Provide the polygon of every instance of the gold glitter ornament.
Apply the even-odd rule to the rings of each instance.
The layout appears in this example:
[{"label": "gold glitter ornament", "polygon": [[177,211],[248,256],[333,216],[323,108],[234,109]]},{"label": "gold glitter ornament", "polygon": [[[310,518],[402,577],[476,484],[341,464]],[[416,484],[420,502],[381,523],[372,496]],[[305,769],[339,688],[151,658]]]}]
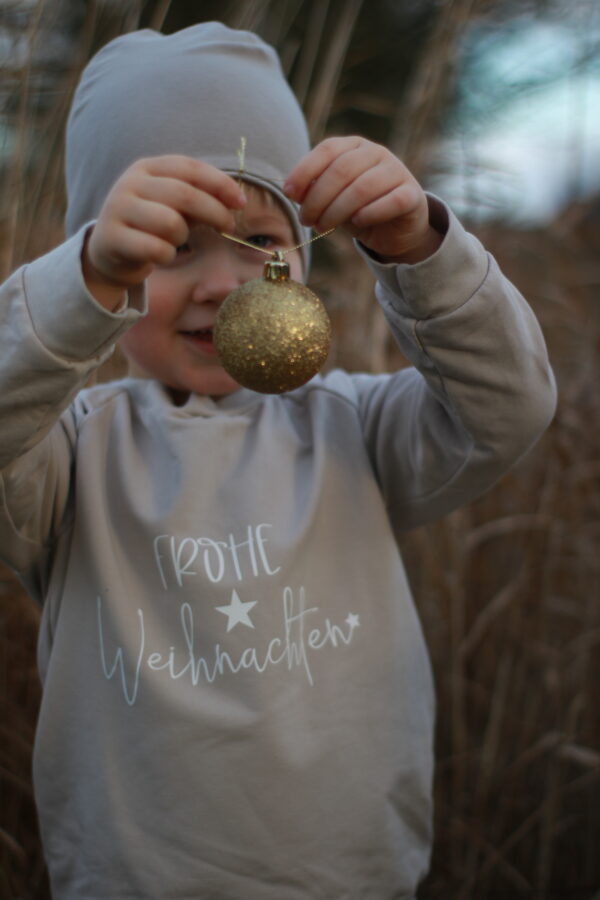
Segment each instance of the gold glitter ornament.
[{"label": "gold glitter ornament", "polygon": [[245,283],[230,293],[221,306],[215,322],[213,336],[216,349],[223,368],[242,386],[261,393],[277,394],[292,390],[304,384],[317,373],[327,358],[331,336],[331,322],[319,298],[307,287],[289,278],[289,267],[281,251],[276,251],[265,264],[263,277]]}]

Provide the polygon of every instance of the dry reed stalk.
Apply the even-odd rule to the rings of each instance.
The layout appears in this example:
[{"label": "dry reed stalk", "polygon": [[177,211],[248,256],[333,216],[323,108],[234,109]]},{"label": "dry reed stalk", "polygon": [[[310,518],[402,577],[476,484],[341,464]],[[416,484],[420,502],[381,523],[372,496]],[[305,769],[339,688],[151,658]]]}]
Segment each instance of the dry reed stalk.
[{"label": "dry reed stalk", "polygon": [[172,0],[159,0],[152,12],[148,28],[158,31],[161,31],[170,8]]},{"label": "dry reed stalk", "polygon": [[300,103],[304,108],[306,103],[310,84],[316,70],[319,53],[320,40],[325,30],[325,26],[330,6],[330,0],[323,0],[319,3],[312,3],[308,14],[308,22],[305,39],[301,44],[296,75],[292,83],[293,88]]},{"label": "dry reed stalk", "polygon": [[[598,325],[591,329],[586,298],[574,291],[567,271],[571,249],[556,247],[549,236],[519,235],[520,253],[488,233],[487,239],[506,270],[534,303],[555,356],[561,399],[557,418],[548,435],[504,482],[461,515],[449,517],[461,531],[467,554],[460,557],[468,587],[464,643],[471,707],[467,712],[471,773],[479,772],[466,803],[467,819],[447,819],[453,789],[447,772],[455,765],[443,712],[441,716],[437,861],[447,877],[441,885],[435,881],[436,863],[423,897],[592,897],[600,883],[600,869],[594,848],[600,823],[599,731],[595,698],[599,658],[598,630],[600,621],[597,544],[600,518],[600,434],[584,424],[599,421],[600,401],[592,386],[598,382]],[[454,642],[450,623],[441,642],[439,619],[445,608],[420,604],[438,676],[442,710],[452,688],[447,685],[445,656]],[[448,874],[449,849],[458,831],[471,848]],[[561,294],[562,316],[545,302],[548,276]],[[437,590],[438,579],[428,585],[427,557],[424,577],[415,557],[411,567],[421,590]],[[564,349],[574,342],[578,346],[577,361],[586,360],[587,378],[582,378]],[[445,557],[438,564],[456,566]]]},{"label": "dry reed stalk", "polygon": [[429,145],[441,109],[454,80],[456,47],[459,39],[473,15],[478,0],[447,0],[439,8],[439,12],[426,46],[420,57],[417,68],[403,102],[397,109],[393,118],[389,142],[390,148],[400,156],[419,179],[425,170],[424,154]]},{"label": "dry reed stalk", "polygon": [[325,133],[326,126],[331,110],[340,77],[358,16],[361,10],[363,0],[340,0],[330,12],[336,27],[329,29],[329,40],[321,46],[321,52],[312,87],[305,101],[305,113],[310,134],[314,142],[321,140]]},{"label": "dry reed stalk", "polygon": [[264,17],[269,14],[270,3],[263,0],[247,0],[247,2],[238,6],[237,11],[232,18],[232,26],[240,29],[258,31],[262,22]]},{"label": "dry reed stalk", "polygon": [[25,163],[30,123],[29,117],[30,87],[32,64],[32,49],[41,24],[42,15],[45,7],[45,0],[38,0],[26,34],[26,40],[29,51],[22,69],[18,74],[20,85],[18,111],[15,131],[16,135],[15,147],[12,153],[7,181],[8,191],[6,197],[6,205],[3,210],[6,223],[4,246],[0,271],[3,281],[15,266],[15,244],[19,233],[18,220],[23,200],[23,188],[25,177]]}]

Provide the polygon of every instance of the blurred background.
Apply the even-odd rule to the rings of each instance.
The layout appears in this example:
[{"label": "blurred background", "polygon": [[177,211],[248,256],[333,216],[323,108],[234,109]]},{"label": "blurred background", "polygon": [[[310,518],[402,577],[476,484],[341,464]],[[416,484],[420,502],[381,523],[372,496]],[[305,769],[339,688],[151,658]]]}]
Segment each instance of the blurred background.
[{"label": "blurred background", "polygon": [[[314,142],[329,134],[358,133],[392,147],[430,190],[442,196],[483,241],[532,304],[546,335],[559,386],[559,409],[553,425],[533,451],[483,499],[431,526],[406,535],[402,547],[433,660],[438,693],[436,835],[431,872],[420,893],[421,900],[478,900],[512,898],[600,899],[600,461],[600,6],[592,0],[263,0],[204,2],[180,0],[0,0],[0,276],[46,251],[62,239],[64,122],[79,72],[94,51],[118,34],[144,26],[168,32],[211,18],[256,31],[279,49],[287,75],[305,110]],[[0,898],[40,900],[49,896],[37,831],[30,776],[32,744],[40,693],[34,654],[39,613],[6,569],[0,571]],[[343,235],[336,233],[315,245],[311,284],[326,302],[335,328],[329,366],[385,372],[406,364],[390,340],[373,296],[372,278]],[[99,380],[122,374],[123,363],[117,355],[98,373]]]}]

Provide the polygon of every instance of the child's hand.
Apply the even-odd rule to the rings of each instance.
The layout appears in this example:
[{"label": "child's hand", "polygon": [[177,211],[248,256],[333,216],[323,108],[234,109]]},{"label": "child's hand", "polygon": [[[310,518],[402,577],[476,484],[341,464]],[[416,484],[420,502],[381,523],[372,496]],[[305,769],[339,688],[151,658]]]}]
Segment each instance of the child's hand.
[{"label": "child's hand", "polygon": [[184,156],[169,155],[137,161],[127,169],[112,188],[86,241],[82,257],[84,277],[88,288],[98,301],[110,309],[115,308],[125,290],[144,281],[156,265],[167,265],[175,258],[177,247],[187,242],[190,221],[209,226],[221,231],[232,228],[232,212],[245,204],[244,196],[234,179],[212,166]]},{"label": "child's hand", "polygon": [[342,225],[366,247],[379,256],[391,261],[415,263],[431,255],[440,245],[443,236],[429,224],[428,203],[423,189],[401,161],[385,148],[359,137],[327,138],[305,156],[288,177],[284,189],[289,197],[299,203],[302,222],[320,232]]}]

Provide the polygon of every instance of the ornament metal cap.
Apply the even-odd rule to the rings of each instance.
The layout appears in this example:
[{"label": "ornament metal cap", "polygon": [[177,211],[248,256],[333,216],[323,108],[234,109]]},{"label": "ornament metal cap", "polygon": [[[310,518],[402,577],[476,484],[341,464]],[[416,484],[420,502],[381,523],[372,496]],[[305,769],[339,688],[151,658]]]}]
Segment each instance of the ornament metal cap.
[{"label": "ornament metal cap", "polygon": [[289,280],[290,270],[289,265],[284,258],[282,251],[275,251],[272,258],[266,261],[263,270],[263,278],[268,281],[277,282],[285,281]]}]

